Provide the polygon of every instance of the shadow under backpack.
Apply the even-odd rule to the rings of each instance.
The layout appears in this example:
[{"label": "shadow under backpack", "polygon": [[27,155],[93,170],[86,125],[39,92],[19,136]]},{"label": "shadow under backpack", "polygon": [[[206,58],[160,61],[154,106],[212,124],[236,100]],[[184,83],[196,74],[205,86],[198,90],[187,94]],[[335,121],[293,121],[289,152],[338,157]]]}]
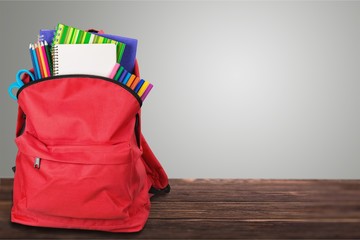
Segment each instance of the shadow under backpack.
[{"label": "shadow under backpack", "polygon": [[[11,212],[11,221],[26,225],[47,227],[85,229],[116,232],[137,232],[143,228],[148,218],[150,209],[150,197],[159,193],[168,193],[170,189],[167,175],[150,148],[141,132],[141,98],[129,88],[109,78],[89,75],[65,75],[50,77],[30,82],[28,76],[23,78],[25,85],[17,91],[18,103],[18,112],[15,141],[18,148],[13,190],[13,206]],[[136,62],[134,75],[139,76],[139,69]]]}]

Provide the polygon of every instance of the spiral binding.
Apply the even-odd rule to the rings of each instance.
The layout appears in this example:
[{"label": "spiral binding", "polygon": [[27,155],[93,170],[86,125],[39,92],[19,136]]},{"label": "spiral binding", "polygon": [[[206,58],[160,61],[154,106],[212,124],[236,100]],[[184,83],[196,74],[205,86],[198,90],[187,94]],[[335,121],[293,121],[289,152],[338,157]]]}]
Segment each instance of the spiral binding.
[{"label": "spiral binding", "polygon": [[53,70],[53,75],[56,76],[54,75],[59,75],[59,71],[58,58],[58,45],[53,45],[52,50],[52,54]]},{"label": "spiral binding", "polygon": [[54,44],[58,44],[60,40],[61,35],[63,30],[63,26],[59,24],[59,25],[57,29],[56,33],[54,33],[53,45]]}]

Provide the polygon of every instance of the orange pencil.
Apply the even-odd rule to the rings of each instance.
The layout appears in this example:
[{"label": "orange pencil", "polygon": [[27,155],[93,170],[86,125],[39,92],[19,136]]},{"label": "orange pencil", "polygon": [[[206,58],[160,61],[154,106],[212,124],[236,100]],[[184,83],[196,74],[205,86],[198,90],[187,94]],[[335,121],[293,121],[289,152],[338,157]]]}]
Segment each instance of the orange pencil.
[{"label": "orange pencil", "polygon": [[39,51],[41,63],[42,70],[43,68],[44,77],[48,77],[47,71],[46,68],[45,59],[43,55],[42,47],[39,41],[38,44]]}]

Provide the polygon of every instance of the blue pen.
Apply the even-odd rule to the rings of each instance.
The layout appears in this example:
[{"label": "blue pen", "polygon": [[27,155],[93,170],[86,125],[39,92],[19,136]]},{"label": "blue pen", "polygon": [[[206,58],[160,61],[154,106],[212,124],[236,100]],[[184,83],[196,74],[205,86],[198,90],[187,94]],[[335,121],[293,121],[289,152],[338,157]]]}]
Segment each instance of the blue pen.
[{"label": "blue pen", "polygon": [[136,93],[140,90],[141,86],[143,85],[145,81],[142,79],[141,79],[139,83],[137,85],[134,90]]},{"label": "blue pen", "polygon": [[119,79],[117,80],[120,82],[122,82],[124,78],[128,72],[124,69],[124,70]]},{"label": "blue pen", "polygon": [[131,76],[131,73],[127,73],[127,74],[123,81],[121,82],[126,85]]},{"label": "blue pen", "polygon": [[37,58],[37,57],[34,46],[35,45],[31,44],[31,48],[32,54],[34,61],[34,69],[35,77],[36,79],[40,79],[41,78],[41,74],[39,64],[38,64],[39,62]]}]

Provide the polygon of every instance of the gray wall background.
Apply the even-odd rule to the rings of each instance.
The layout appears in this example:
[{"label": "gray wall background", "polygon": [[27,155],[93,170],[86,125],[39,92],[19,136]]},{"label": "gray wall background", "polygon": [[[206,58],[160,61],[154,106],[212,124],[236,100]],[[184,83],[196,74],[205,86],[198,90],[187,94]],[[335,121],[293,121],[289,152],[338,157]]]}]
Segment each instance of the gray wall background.
[{"label": "gray wall background", "polygon": [[143,133],[171,178],[336,178],[347,179],[360,177],[360,65],[360,1],[313,1],[298,2],[294,1],[184,2],[156,2],[152,1],[118,2],[0,2],[0,43],[1,135],[0,142],[1,160],[0,177],[13,177],[10,167],[14,165],[16,150],[14,139],[16,103],[7,96],[7,86],[14,81],[17,70],[32,67],[27,46],[36,40],[40,28],[54,28],[59,22],[84,29],[89,28],[103,29],[108,33],[138,38],[138,57],[142,77],[152,82],[155,86],[143,106]]}]

